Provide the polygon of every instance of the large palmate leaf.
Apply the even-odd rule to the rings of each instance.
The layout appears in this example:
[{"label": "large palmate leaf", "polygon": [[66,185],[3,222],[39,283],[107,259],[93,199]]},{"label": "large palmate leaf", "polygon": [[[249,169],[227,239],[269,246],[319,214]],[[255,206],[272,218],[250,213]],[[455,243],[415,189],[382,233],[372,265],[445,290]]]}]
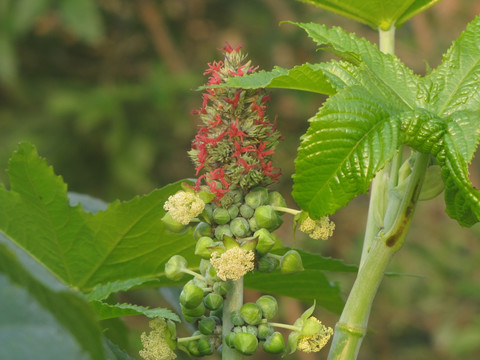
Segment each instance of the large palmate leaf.
[{"label": "large palmate leaf", "polygon": [[393,25],[400,25],[410,18],[432,6],[440,0],[346,0],[300,0],[302,1],[355,20],[368,25],[374,28],[380,28],[384,30],[388,29]]},{"label": "large palmate leaf", "polygon": [[395,116],[395,112],[384,103],[362,88],[354,86],[346,89],[329,98],[314,118],[312,118],[310,127],[303,137],[296,163],[296,173],[294,177],[293,196],[302,209],[307,210],[311,216],[316,218],[333,213],[360,193],[366,192],[373,177],[395,154],[400,144],[399,120]]},{"label": "large palmate leaf", "polygon": [[83,211],[81,206],[70,207],[65,184],[43,160],[39,158],[33,145],[22,143],[12,157],[8,170],[10,178],[11,190],[0,187],[0,228],[11,238],[64,282],[85,291],[92,289],[96,284],[141,277],[154,278],[163,275],[165,262],[174,254],[180,254],[186,257],[194,267],[198,262],[193,256],[194,243],[190,232],[183,234],[172,234],[167,231],[160,220],[164,213],[163,204],[168,196],[180,189],[180,182],[165,187],[142,197],[138,197],[128,202],[114,202],[104,211],[93,213]]}]

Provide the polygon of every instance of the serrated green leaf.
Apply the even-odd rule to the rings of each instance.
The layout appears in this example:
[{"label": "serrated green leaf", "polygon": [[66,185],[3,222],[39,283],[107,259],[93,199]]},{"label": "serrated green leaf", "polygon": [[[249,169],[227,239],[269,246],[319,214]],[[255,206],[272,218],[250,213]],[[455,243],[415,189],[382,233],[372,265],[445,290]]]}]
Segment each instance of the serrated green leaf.
[{"label": "serrated green leaf", "polygon": [[115,281],[96,285],[91,292],[87,294],[87,299],[90,301],[99,301],[107,299],[111,294],[123,291],[126,291],[138,286],[145,284],[149,282],[155,281],[155,279],[145,278],[134,278],[121,281]]},{"label": "serrated green leaf", "polygon": [[301,0],[301,1],[327,10],[355,20],[368,25],[375,29],[380,28],[384,30],[388,29],[393,25],[399,25],[415,15],[423,11],[432,6],[441,0],[388,0],[367,1],[361,0]]},{"label": "serrated green leaf", "polygon": [[[175,253],[185,256],[192,267],[198,266],[198,260],[193,255],[195,245],[191,231],[183,234],[173,234],[168,232],[160,220],[164,213],[163,204],[169,196],[179,190],[182,182],[172,184],[127,202],[114,202],[104,211],[100,211],[94,214],[83,211],[80,206],[70,207],[65,186],[61,178],[56,176],[44,160],[39,158],[35,148],[30,144],[22,143],[12,157],[8,169],[11,186],[10,192],[0,186],[0,230],[4,230],[14,241],[66,283],[87,292],[97,284],[136,278],[157,278],[163,275],[165,262]],[[163,278],[158,285],[172,283]]]},{"label": "serrated green leaf", "polygon": [[296,173],[294,177],[293,196],[301,208],[309,212],[312,219],[331,214],[346,204],[358,194],[366,192],[373,177],[395,154],[400,144],[399,119],[394,116],[395,112],[362,88],[354,86],[346,89],[329,98],[314,118],[312,118],[310,127],[303,137],[296,162]]},{"label": "serrated green leaf", "polygon": [[102,200],[93,197],[88,195],[74,192],[68,192],[68,197],[70,205],[74,208],[77,204],[81,204],[83,209],[88,212],[95,213],[102,210],[106,210],[108,204]]},{"label": "serrated green leaf", "polygon": [[144,315],[150,318],[156,318],[158,317],[168,319],[174,321],[180,321],[179,317],[169,309],[161,308],[153,308],[153,309],[146,307],[123,303],[121,304],[108,304],[101,301],[91,301],[90,304],[97,314],[102,320],[126,316],[139,315]]},{"label": "serrated green leaf", "polygon": [[326,80],[320,68],[320,64],[311,64],[307,63],[288,70],[280,67],[275,67],[271,72],[262,71],[256,72],[245,76],[229,78],[225,86],[242,88],[246,89],[269,88],[292,89],[324,94],[330,95],[336,92]]}]

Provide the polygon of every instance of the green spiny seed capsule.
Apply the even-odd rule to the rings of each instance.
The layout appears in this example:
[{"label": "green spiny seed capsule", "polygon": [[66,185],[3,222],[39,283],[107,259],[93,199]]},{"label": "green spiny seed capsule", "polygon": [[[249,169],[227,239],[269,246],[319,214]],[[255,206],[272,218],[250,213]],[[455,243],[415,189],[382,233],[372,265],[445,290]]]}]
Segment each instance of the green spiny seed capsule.
[{"label": "green spiny seed capsule", "polygon": [[223,297],[217,294],[213,293],[209,293],[204,299],[204,303],[206,307],[210,310],[216,310],[222,307],[223,305]]},{"label": "green spiny seed capsule", "polygon": [[263,317],[268,320],[269,319],[273,318],[278,312],[278,304],[276,299],[272,296],[268,295],[264,295],[257,299],[256,303],[260,308],[262,311]]},{"label": "green spiny seed capsule", "polygon": [[253,303],[245,303],[241,308],[240,312],[241,316],[246,323],[250,325],[256,325],[260,323],[262,319],[262,311],[261,309],[257,304]]},{"label": "green spiny seed capsule", "polygon": [[275,207],[286,207],[286,202],[284,198],[279,192],[275,191],[268,193],[268,204],[269,204]]},{"label": "green spiny seed capsule", "polygon": [[255,209],[260,206],[268,203],[268,191],[266,188],[262,187],[257,187],[253,189],[249,192],[249,193],[245,195],[245,203],[251,207]]},{"label": "green spiny seed capsule", "polygon": [[198,348],[200,355],[201,356],[213,355],[214,349],[212,343],[205,337],[198,339]]},{"label": "green spiny seed capsule", "polygon": [[231,205],[227,210],[231,219],[235,219],[238,216],[239,212],[239,207],[235,205]]},{"label": "green spiny seed capsule", "polygon": [[183,256],[179,255],[173,255],[168,261],[165,265],[165,276],[169,279],[174,281],[178,281],[182,278],[184,273],[181,271],[186,268],[187,268],[188,264],[186,260]]},{"label": "green spiny seed capsule", "polygon": [[283,336],[278,332],[273,332],[265,341],[262,346],[263,348],[267,353],[276,354],[282,353],[285,349],[285,344]]},{"label": "green spiny seed capsule", "polygon": [[187,347],[188,352],[193,356],[197,356],[195,357],[201,356],[200,352],[198,348],[198,342],[197,340],[193,340],[188,342]]},{"label": "green spiny seed capsule", "polygon": [[170,212],[167,212],[162,218],[161,220],[167,229],[168,230],[174,233],[181,233],[186,230],[188,226],[183,224],[176,220],[172,218]]},{"label": "green spiny seed capsule", "polygon": [[257,208],[254,215],[257,223],[260,228],[264,228],[270,231],[277,229],[282,223],[281,219],[271,205],[262,205]]},{"label": "green spiny seed capsule", "polygon": [[212,238],[207,236],[201,236],[203,237],[199,238],[196,244],[195,251],[195,255],[199,256],[203,259],[209,259],[211,255],[211,249],[208,249],[214,246],[214,242]]},{"label": "green spiny seed capsule", "polygon": [[231,312],[231,321],[233,325],[237,326],[241,326],[245,323],[241,315],[241,313],[239,310],[235,310]]},{"label": "green spiny seed capsule", "polygon": [[223,208],[215,208],[213,212],[213,219],[217,224],[222,225],[228,223],[231,219],[228,210]]},{"label": "green spiny seed capsule", "polygon": [[250,231],[249,225],[247,220],[241,217],[237,217],[232,220],[230,224],[230,228],[233,234],[234,235],[238,237],[244,237],[248,236],[251,232]]},{"label": "green spiny seed capsule", "polygon": [[274,331],[273,327],[270,324],[266,323],[262,323],[258,325],[258,338],[263,340],[270,336]]},{"label": "green spiny seed capsule", "polygon": [[248,333],[242,333],[244,332],[240,333],[237,333],[233,339],[233,344],[235,349],[241,353],[245,355],[252,355],[256,350],[258,346],[258,340],[256,336],[252,334]]},{"label": "green spiny seed capsule", "polygon": [[181,309],[183,314],[187,316],[194,317],[199,317],[205,314],[206,309],[203,303],[200,303],[197,307],[193,308],[188,308],[184,306],[181,303]]},{"label": "green spiny seed capsule", "polygon": [[209,335],[212,334],[216,327],[216,321],[214,317],[208,317],[201,319],[198,323],[198,329],[201,333],[205,335]]},{"label": "green spiny seed capsule", "polygon": [[195,240],[199,240],[200,238],[204,236],[209,236],[209,238],[212,234],[212,229],[210,225],[208,223],[204,222],[200,222],[195,228],[194,233],[193,231],[193,236]]},{"label": "green spiny seed capsule", "polygon": [[254,213],[255,210],[251,207],[249,205],[243,204],[242,204],[239,209],[241,216],[248,219],[253,217]]},{"label": "green spiny seed capsule", "polygon": [[222,296],[226,295],[230,289],[231,289],[232,285],[230,281],[225,282],[223,281],[218,281],[213,284],[213,289],[214,293],[218,294]]},{"label": "green spiny seed capsule", "polygon": [[229,225],[227,224],[223,225],[220,225],[216,227],[215,232],[215,236],[217,240],[222,241],[224,237],[225,236],[232,237],[233,235],[233,233],[232,233]]},{"label": "green spiny seed capsule", "polygon": [[259,254],[264,255],[270,251],[275,244],[275,240],[271,233],[267,230],[263,228],[261,229],[256,231],[253,236],[257,238],[258,238],[257,247],[256,245],[256,250]]},{"label": "green spiny seed capsule", "polygon": [[280,264],[280,261],[276,258],[267,254],[266,256],[262,256],[258,261],[258,271],[261,272],[267,273],[272,272],[278,268]]},{"label": "green spiny seed capsule", "polygon": [[180,302],[185,308],[193,309],[197,307],[202,303],[203,299],[204,291],[197,286],[192,283],[194,282],[190,282],[185,285],[180,295]]},{"label": "green spiny seed capsule", "polygon": [[284,254],[281,261],[280,270],[282,274],[291,274],[299,272],[304,270],[303,263],[300,255],[297,251],[293,250],[290,250]]},{"label": "green spiny seed capsule", "polygon": [[234,347],[233,342],[234,336],[235,338],[236,333],[232,332],[230,332],[230,334],[229,332],[225,338],[225,342],[228,346],[232,348]]}]

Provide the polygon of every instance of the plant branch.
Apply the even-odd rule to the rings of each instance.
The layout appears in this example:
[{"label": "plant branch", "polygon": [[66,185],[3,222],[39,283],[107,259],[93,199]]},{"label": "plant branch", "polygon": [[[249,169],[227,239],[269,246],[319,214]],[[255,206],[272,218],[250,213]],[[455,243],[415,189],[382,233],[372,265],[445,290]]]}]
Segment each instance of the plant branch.
[{"label": "plant branch", "polygon": [[232,287],[227,294],[223,309],[222,326],[222,336],[223,340],[222,345],[222,359],[231,360],[240,360],[244,357],[236,350],[231,348],[225,343],[225,339],[231,330],[233,326],[231,319],[231,312],[238,310],[240,310],[243,304],[243,277],[235,281],[232,281]]}]

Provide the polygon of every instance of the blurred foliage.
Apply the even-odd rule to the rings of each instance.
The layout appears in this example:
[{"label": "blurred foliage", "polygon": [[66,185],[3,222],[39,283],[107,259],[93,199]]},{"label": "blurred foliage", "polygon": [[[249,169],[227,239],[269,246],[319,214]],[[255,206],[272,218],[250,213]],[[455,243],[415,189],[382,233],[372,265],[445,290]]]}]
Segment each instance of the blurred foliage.
[{"label": "blurred foliage", "polygon": [[[313,43],[300,31],[289,25],[277,25],[281,20],[310,21],[341,26],[376,43],[378,34],[369,28],[305,4],[290,0],[253,0],[235,1],[213,0],[0,0],[0,168],[5,168],[8,159],[20,140],[31,141],[65,179],[72,191],[91,194],[109,201],[128,198],[195,174],[186,154],[199,122],[189,112],[201,106],[200,94],[194,90],[206,81],[202,74],[208,62],[220,60],[223,43],[243,44],[253,63],[270,70],[274,65],[291,67],[297,64],[328,60],[328,55],[316,52]],[[367,339],[360,358],[382,360],[411,359],[421,360],[435,358],[440,360],[480,358],[480,268],[480,228],[461,229],[443,213],[444,205],[441,197],[420,205],[404,248],[393,260],[392,272],[420,274],[424,277],[399,276],[386,278],[379,292],[370,323],[372,334]],[[480,10],[480,2],[473,0],[443,0],[428,11],[414,18],[397,30],[397,55],[419,74],[437,65],[443,52]],[[279,147],[276,157],[284,175],[279,186],[285,194],[290,192],[293,163],[300,136],[307,128],[307,119],[314,114],[324,98],[301,92],[275,91],[269,111],[271,119],[278,113],[278,126],[286,139]],[[300,242],[310,250],[345,259],[352,263],[358,262],[368,200],[362,195],[334,216],[338,230],[328,243]],[[147,293],[139,292],[132,302],[154,306],[166,306]],[[479,187],[480,182],[478,159],[471,166],[471,181]],[[302,311],[299,305],[284,300],[291,318]],[[145,327],[144,319],[132,318],[128,324],[133,330]],[[127,343],[125,332],[111,328],[111,337],[120,337]],[[337,319],[333,314],[322,313],[326,323],[334,324]],[[284,231],[284,238],[291,237],[287,222]],[[0,182],[7,182],[7,175],[1,170]],[[344,277],[338,280],[348,285],[353,279]],[[131,347],[138,346],[138,338],[134,337]]]}]

